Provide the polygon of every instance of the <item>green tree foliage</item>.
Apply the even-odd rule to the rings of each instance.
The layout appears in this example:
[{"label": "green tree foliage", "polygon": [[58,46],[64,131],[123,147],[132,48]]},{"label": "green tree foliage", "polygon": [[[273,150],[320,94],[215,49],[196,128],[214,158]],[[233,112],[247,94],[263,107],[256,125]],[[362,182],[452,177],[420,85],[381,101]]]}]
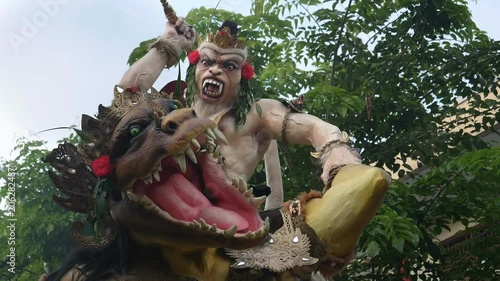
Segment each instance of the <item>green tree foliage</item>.
[{"label": "green tree foliage", "polygon": [[[360,246],[364,254],[355,260],[351,268],[345,272],[340,280],[390,280],[410,275],[417,276],[422,280],[433,280],[445,277],[456,280],[462,280],[466,275],[473,280],[495,280],[487,279],[498,275],[500,260],[497,253],[500,242],[497,234],[500,230],[499,220],[500,202],[497,183],[500,176],[500,147],[469,152],[448,161],[444,164],[434,168],[423,176],[416,179],[409,185],[399,181],[394,182],[379,213],[367,229],[361,239]],[[474,237],[452,249],[445,249],[434,240],[437,235],[450,230],[450,225],[460,221],[466,228],[462,234]],[[406,274],[400,272],[401,267]],[[370,271],[369,275],[363,274]]]},{"label": "green tree foliage", "polygon": [[[0,268],[0,280],[37,280],[39,275],[45,272],[44,263],[54,270],[68,254],[73,245],[69,233],[71,223],[82,218],[74,213],[66,211],[52,201],[52,195],[59,194],[46,173],[50,167],[41,160],[51,152],[45,148],[45,142],[38,140],[31,140],[24,138],[19,138],[11,154],[18,156],[11,160],[1,160],[0,165],[0,197],[5,205],[8,198],[15,198],[13,205],[9,204],[4,206],[15,206],[15,209],[1,207],[0,212],[0,218],[2,225],[0,232],[1,241],[0,254],[2,261]],[[12,266],[6,263],[11,260],[6,256],[10,255],[11,247],[15,248],[15,274],[7,270]],[[15,223],[14,237],[7,227],[10,223]],[[16,194],[7,194],[13,190]],[[10,240],[16,242],[10,244]],[[14,239],[8,240],[11,236]]]},{"label": "green tree foliage", "polygon": [[[466,275],[472,280],[492,280],[498,277],[499,258],[495,251],[500,243],[498,236],[500,205],[497,182],[500,177],[500,149],[490,147],[475,135],[480,132],[493,132],[500,119],[497,91],[500,62],[500,43],[492,40],[473,23],[465,0],[355,0],[306,1],[253,0],[250,16],[201,7],[193,10],[186,16],[203,38],[206,30],[213,30],[225,19],[236,20],[241,27],[240,38],[246,40],[258,79],[254,85],[257,97],[292,98],[305,93],[307,111],[350,132],[356,146],[361,148],[364,163],[383,167],[405,179],[393,183],[380,212],[364,233],[359,242],[359,255],[339,279],[344,280],[398,280],[411,274],[411,279],[463,279]],[[66,213],[49,199],[55,192],[46,175],[47,166],[40,161],[48,152],[39,141],[20,140],[14,149],[19,155],[15,160],[1,162],[2,188],[0,192],[3,199],[7,193],[5,186],[9,180],[8,167],[16,171],[17,224],[16,233],[17,267],[38,273],[42,273],[42,260],[54,264],[67,251],[66,242],[69,223],[76,220],[74,213]],[[321,189],[318,166],[309,155],[310,149],[292,145],[280,145],[287,199],[312,188]],[[463,233],[474,237],[454,249],[445,250],[434,239],[455,222],[460,222],[466,227]],[[416,160],[420,166],[425,165],[423,177],[406,173],[409,159]],[[152,38],[134,50],[128,62],[132,63],[148,51]],[[19,280],[32,280],[34,275],[19,271]],[[263,172],[259,171],[253,179],[255,183],[263,181]],[[487,235],[477,224],[498,235]],[[483,94],[492,91],[493,99],[484,99]],[[7,229],[1,228],[0,237],[8,237]],[[468,100],[470,107],[458,106],[462,100]],[[1,214],[2,223],[9,215],[3,210]],[[10,278],[2,269],[0,279]],[[2,245],[0,253],[6,257],[7,251]],[[469,255],[460,252],[465,246]]]}]

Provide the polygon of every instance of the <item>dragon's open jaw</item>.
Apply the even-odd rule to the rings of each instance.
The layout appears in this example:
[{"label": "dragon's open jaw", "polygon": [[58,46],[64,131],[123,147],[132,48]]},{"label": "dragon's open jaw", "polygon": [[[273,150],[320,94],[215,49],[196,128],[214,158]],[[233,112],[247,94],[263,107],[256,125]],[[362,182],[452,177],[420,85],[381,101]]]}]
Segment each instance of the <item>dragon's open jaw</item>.
[{"label": "dragon's open jaw", "polygon": [[[185,141],[186,147],[184,153],[163,157],[147,177],[136,180],[126,193],[129,200],[136,203],[140,203],[146,209],[176,224],[229,237],[255,238],[266,235],[269,227],[268,222],[262,222],[256,208],[264,201],[265,197],[253,198],[251,189],[247,190],[246,184],[243,180],[229,179],[222,167],[223,161],[214,140],[226,141],[222,134],[217,128],[212,129],[208,128],[205,133],[198,134],[195,138]],[[202,149],[200,142],[204,143]]]}]

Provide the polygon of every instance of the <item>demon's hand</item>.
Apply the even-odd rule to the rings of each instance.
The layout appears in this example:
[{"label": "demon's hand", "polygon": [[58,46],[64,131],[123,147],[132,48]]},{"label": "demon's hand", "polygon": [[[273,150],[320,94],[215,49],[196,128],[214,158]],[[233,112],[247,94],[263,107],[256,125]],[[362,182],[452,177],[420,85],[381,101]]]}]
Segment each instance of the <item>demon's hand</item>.
[{"label": "demon's hand", "polygon": [[166,25],[166,29],[164,34],[162,37],[172,42],[189,53],[192,50],[194,41],[195,41],[196,35],[195,29],[191,26],[188,25],[182,17],[178,17],[178,20],[173,24],[167,21]]},{"label": "demon's hand", "polygon": [[346,165],[351,164],[361,164],[361,159],[359,153],[355,149],[351,147],[349,143],[347,134],[343,133],[342,138],[338,140],[332,141],[326,144],[318,155],[322,161],[323,171],[321,177],[322,181],[328,186],[331,182],[340,168]]}]

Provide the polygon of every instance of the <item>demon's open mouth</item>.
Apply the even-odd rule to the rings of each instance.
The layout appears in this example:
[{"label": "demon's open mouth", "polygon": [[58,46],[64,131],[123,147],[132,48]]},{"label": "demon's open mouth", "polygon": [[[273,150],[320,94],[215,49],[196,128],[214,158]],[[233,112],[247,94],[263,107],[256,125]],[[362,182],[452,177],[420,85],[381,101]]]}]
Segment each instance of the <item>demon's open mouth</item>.
[{"label": "demon's open mouth", "polygon": [[[263,235],[268,231],[268,222],[262,222],[257,211],[258,206],[265,200],[265,196],[255,198],[252,194],[252,190],[247,188],[246,184],[243,180],[229,179],[222,167],[223,159],[220,155],[219,148],[215,143],[218,138],[222,142],[226,142],[224,135],[216,128],[208,129],[204,132],[197,134],[194,138],[185,140],[186,146],[183,153],[165,157],[160,161],[147,177],[135,181],[127,193],[128,200],[139,203],[147,208],[174,222],[184,224],[194,228],[217,233],[232,237],[245,237],[250,238]],[[192,132],[184,135],[193,135]]]},{"label": "demon's open mouth", "polygon": [[203,82],[202,88],[203,92],[203,95],[208,97],[214,99],[221,97],[224,86],[225,85],[221,82],[217,80],[213,79],[205,79]]}]

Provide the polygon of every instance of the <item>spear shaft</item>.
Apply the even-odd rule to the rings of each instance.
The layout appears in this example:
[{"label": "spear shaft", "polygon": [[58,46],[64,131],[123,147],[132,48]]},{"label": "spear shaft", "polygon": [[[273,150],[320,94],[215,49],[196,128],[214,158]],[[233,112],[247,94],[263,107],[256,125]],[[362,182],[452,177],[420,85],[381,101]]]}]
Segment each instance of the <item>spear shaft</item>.
[{"label": "spear shaft", "polygon": [[175,11],[173,9],[169,3],[165,0],[160,0],[160,1],[162,4],[164,11],[165,15],[167,19],[170,23],[174,24],[177,22],[178,18]]}]

